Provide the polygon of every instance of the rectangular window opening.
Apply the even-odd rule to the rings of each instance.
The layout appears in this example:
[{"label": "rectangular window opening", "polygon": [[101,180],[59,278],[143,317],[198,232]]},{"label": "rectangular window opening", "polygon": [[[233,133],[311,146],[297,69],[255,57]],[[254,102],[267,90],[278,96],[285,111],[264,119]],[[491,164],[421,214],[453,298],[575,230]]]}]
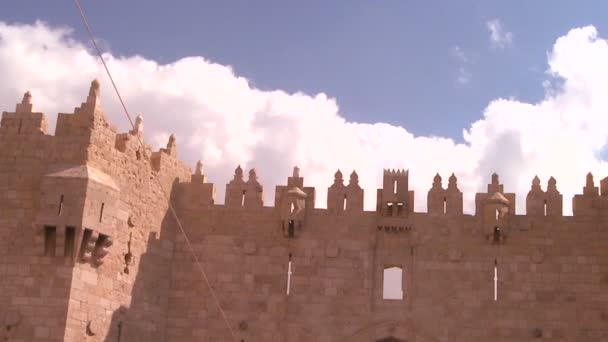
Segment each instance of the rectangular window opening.
[{"label": "rectangular window opening", "polygon": [[403,289],[402,285],[403,279],[403,271],[401,267],[397,266],[393,266],[384,268],[383,279],[383,300],[403,300]]},{"label": "rectangular window opening", "polygon": [[393,183],[393,193],[396,194],[397,194],[397,180],[394,180]]},{"label": "rectangular window opening", "polygon": [[101,223],[103,218],[103,214],[105,205],[105,203],[102,203],[101,206],[100,211],[99,222]]},{"label": "rectangular window opening", "polygon": [[241,206],[244,207],[245,202],[245,198],[246,190],[244,190],[242,191],[241,200]]},{"label": "rectangular window opening", "polygon": [[499,209],[496,209],[495,216],[495,220],[498,221],[499,217]]},{"label": "rectangular window opening", "polygon": [[400,215],[401,215],[404,209],[404,203],[400,202],[398,202],[397,205],[397,214]]},{"label": "rectangular window opening", "polygon": [[58,216],[61,216],[63,208],[64,197],[63,193],[60,197],[60,199],[58,207]]},{"label": "rectangular window opening", "polygon": [[445,197],[443,200],[443,214],[446,214],[447,212],[447,200]]},{"label": "rectangular window opening", "polygon": [[44,229],[44,236],[45,246],[44,255],[53,257],[55,256],[56,242],[56,227],[49,226],[45,226]]},{"label": "rectangular window opening", "polygon": [[64,256],[70,258],[72,258],[74,253],[75,242],[76,230],[74,227],[66,227],[65,234]]},{"label": "rectangular window opening", "polygon": [[547,216],[547,202],[545,199],[543,207],[544,215],[545,216]]},{"label": "rectangular window opening", "polygon": [[346,211],[347,205],[347,195],[344,195],[343,204],[343,211]]},{"label": "rectangular window opening", "polygon": [[88,243],[91,238],[93,231],[89,229],[85,228],[84,231],[80,246],[79,255],[80,260],[84,257],[87,247]]}]

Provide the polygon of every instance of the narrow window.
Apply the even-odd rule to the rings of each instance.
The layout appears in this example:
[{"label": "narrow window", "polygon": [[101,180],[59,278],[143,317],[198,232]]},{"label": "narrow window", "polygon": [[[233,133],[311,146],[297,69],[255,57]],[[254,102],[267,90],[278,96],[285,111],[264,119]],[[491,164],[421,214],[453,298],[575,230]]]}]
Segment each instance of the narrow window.
[{"label": "narrow window", "polygon": [[347,205],[347,195],[344,195],[343,204],[343,211],[346,211]]},{"label": "narrow window", "polygon": [[383,299],[390,300],[403,300],[403,291],[402,284],[403,272],[401,267],[397,266],[392,266],[384,269],[383,280]]},{"label": "narrow window", "polygon": [[84,231],[80,247],[79,256],[79,257],[81,260],[84,256],[86,252],[87,246],[92,235],[92,230],[88,229],[85,228]]},{"label": "narrow window", "polygon": [[23,119],[21,119],[19,120],[18,135],[19,133],[20,135],[22,128]]},{"label": "narrow window", "polygon": [[295,222],[293,220],[289,220],[288,223],[288,235],[291,239],[292,238],[295,236]]},{"label": "narrow window", "polygon": [[396,194],[397,194],[397,180],[394,180],[393,183],[393,193]]},{"label": "narrow window", "polygon": [[495,258],[494,269],[494,301],[497,301],[498,295],[498,272],[497,265],[497,261]]},{"label": "narrow window", "polygon": [[388,216],[392,216],[393,214],[393,203],[387,203],[387,206]]},{"label": "narrow window", "polygon": [[447,200],[444,196],[443,203],[443,214],[446,214],[447,212]]},{"label": "narrow window", "polygon": [[45,248],[44,255],[53,257],[55,256],[56,240],[56,227],[49,226],[45,226],[44,229],[44,234]]},{"label": "narrow window", "polygon": [[102,203],[101,206],[99,220],[100,224],[102,222],[104,209],[105,203]]},{"label": "narrow window", "polygon": [[397,205],[397,214],[400,215],[401,215],[401,212],[402,214],[404,208],[404,204],[402,202],[398,202]]},{"label": "narrow window", "polygon": [[295,210],[295,207],[293,201],[290,205],[290,211],[292,214]]},{"label": "narrow window", "polygon": [[547,216],[547,202],[545,199],[544,203],[543,208],[544,206],[544,216]]},{"label": "narrow window", "polygon": [[244,207],[245,202],[245,198],[246,190],[244,190],[242,191],[241,200],[241,206]]},{"label": "narrow window", "polygon": [[64,256],[67,257],[72,258],[74,253],[75,239],[75,228],[73,227],[66,227],[65,235]]},{"label": "narrow window", "polygon": [[495,226],[494,229],[493,235],[493,239],[495,243],[499,243],[501,239],[501,231],[499,226]]},{"label": "narrow window", "polygon": [[287,280],[287,284],[286,293],[288,297],[290,293],[290,287],[292,271],[292,263],[291,258],[292,260],[292,255],[290,252],[289,257],[288,265]]},{"label": "narrow window", "polygon": [[496,209],[495,216],[496,221],[498,221],[499,217],[499,211],[500,210]]},{"label": "narrow window", "polygon": [[58,208],[58,215],[59,217],[62,213],[64,199],[64,195],[63,194],[60,196],[60,200]]}]

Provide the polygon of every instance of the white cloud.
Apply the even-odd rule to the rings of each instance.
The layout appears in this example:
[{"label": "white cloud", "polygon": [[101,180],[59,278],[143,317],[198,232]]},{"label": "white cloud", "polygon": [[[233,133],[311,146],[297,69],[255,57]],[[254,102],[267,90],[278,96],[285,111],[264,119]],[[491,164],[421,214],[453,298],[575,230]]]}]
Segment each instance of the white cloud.
[{"label": "white cloud", "polygon": [[513,33],[505,30],[501,23],[498,19],[494,19],[486,22],[487,29],[489,30],[491,42],[493,47],[503,48],[511,46],[513,43]]},{"label": "white cloud", "polygon": [[[498,172],[507,191],[517,192],[518,212],[523,213],[526,194],[536,173],[544,183],[554,175],[564,196],[564,207],[570,208],[572,194],[581,192],[586,172],[593,171],[598,179],[607,174],[608,166],[598,156],[608,137],[608,96],[608,45],[598,37],[594,27],[573,30],[556,41],[548,60],[550,76],[552,91],[538,104],[498,98],[490,103],[479,120],[463,131],[465,143],[460,145],[447,138],[415,136],[403,128],[384,123],[364,124],[347,121],[340,113],[336,101],[323,94],[312,95],[279,91],[263,91],[253,88],[247,80],[234,74],[231,68],[197,57],[185,58],[165,65],[137,56],[119,57],[106,54],[106,58],[131,112],[144,114],[147,141],[158,147],[165,144],[168,133],[176,133],[179,157],[193,166],[197,159],[203,159],[209,179],[217,185],[219,202],[223,202],[223,191],[237,164],[256,168],[265,187],[267,205],[272,205],[274,186],[285,182],[295,164],[300,166],[307,184],[317,188],[317,206],[324,207],[327,187],[332,183],[335,170],[339,167],[346,175],[356,168],[366,192],[366,209],[375,208],[375,189],[381,185],[382,168],[410,168],[410,186],[416,191],[416,210],[426,211],[426,195],[436,171],[443,175],[445,184],[449,173],[455,172],[465,196],[467,212],[472,212],[475,192],[484,190],[492,172]],[[10,111],[26,89],[32,91],[35,109],[47,112],[53,128],[57,112],[69,112],[85,98],[90,80],[97,77],[102,81],[102,103],[109,118],[124,132],[129,128],[98,61],[87,49],[85,44],[72,40],[68,30],[49,27],[40,23],[33,25],[8,25],[0,22],[0,72],[3,82],[0,92],[0,107]]]}]

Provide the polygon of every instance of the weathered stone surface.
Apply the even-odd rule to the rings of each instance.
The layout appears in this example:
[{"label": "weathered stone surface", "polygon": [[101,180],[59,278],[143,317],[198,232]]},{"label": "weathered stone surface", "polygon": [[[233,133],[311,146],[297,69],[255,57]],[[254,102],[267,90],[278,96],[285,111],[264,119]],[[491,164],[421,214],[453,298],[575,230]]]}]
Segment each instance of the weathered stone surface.
[{"label": "weathered stone surface", "polygon": [[[70,114],[59,114],[54,137],[47,134],[47,117],[33,111],[33,95],[27,93],[14,112],[3,112],[0,127],[0,308],[0,340],[19,341],[230,341],[232,337],[223,319],[225,314],[238,341],[521,341],[531,339],[562,341],[608,341],[608,228],[608,178],[597,187],[589,174],[582,193],[573,199],[574,216],[562,216],[562,197],[551,177],[544,192],[537,176],[526,199],[526,215],[515,214],[515,195],[504,191],[497,175],[492,175],[487,192],[476,195],[475,215],[463,215],[463,195],[453,174],[444,189],[440,174],[434,177],[427,195],[428,213],[416,213],[407,170],[384,170],[383,188],[377,190],[377,211],[363,211],[364,190],[359,187],[357,172],[352,172],[347,186],[339,169],[328,182],[327,209],[314,208],[315,189],[306,185],[297,167],[284,185],[278,185],[274,207],[263,207],[263,189],[253,168],[246,175],[239,166],[227,188],[226,205],[215,205],[215,189],[204,174],[200,161],[193,172],[177,158],[179,137],[171,136],[165,148],[155,152],[143,145],[143,117],[139,116],[134,129],[120,134],[108,123],[101,107],[99,82],[93,81],[86,100]],[[384,269],[401,269],[402,300],[383,300]],[[188,239],[183,237],[163,192],[167,193]],[[203,267],[215,297],[199,271]]]}]

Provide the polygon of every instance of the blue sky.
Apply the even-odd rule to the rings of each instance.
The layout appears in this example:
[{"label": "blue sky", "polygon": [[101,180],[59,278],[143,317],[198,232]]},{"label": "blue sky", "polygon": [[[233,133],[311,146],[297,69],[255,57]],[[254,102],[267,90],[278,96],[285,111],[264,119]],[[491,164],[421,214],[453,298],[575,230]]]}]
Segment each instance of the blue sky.
[{"label": "blue sky", "polygon": [[[223,189],[239,163],[245,169],[256,168],[261,183],[265,186],[265,204],[272,204],[274,185],[283,184],[295,164],[301,168],[306,184],[317,187],[317,207],[324,207],[325,192],[339,167],[345,175],[356,169],[366,194],[365,205],[368,210],[375,208],[375,189],[382,183],[382,168],[410,168],[410,186],[416,193],[415,210],[426,211],[426,194],[436,172],[445,180],[454,171],[465,200],[465,212],[472,212],[475,193],[484,191],[492,173],[497,172],[507,191],[516,192],[518,213],[524,212],[526,195],[536,174],[543,184],[553,175],[564,195],[564,211],[570,211],[571,196],[580,192],[590,170],[598,180],[608,174],[605,154],[608,136],[608,44],[605,38],[608,3],[597,1],[581,5],[565,1],[316,1],[296,2],[274,1],[178,1],[179,7],[164,1],[102,1],[80,0],[105,51],[107,59],[131,112],[144,115],[145,141],[155,149],[165,145],[170,133],[176,133],[179,158],[192,167],[201,159],[210,182],[216,183],[218,204],[223,202]],[[122,133],[129,128],[97,58],[93,53],[72,0],[0,2],[0,109],[9,111],[27,89],[32,91],[35,108],[47,114],[52,134],[56,112],[69,112],[81,102],[93,77],[101,80],[103,111]]]},{"label": "blue sky", "polygon": [[[218,63],[232,66],[237,74],[246,77],[257,87],[263,89],[281,89],[291,92],[301,91],[311,94],[322,92],[338,99],[341,115],[354,122],[385,122],[402,126],[414,134],[446,136],[461,142],[463,128],[480,118],[489,101],[501,97],[532,101],[540,100],[544,91],[541,85],[545,78],[547,53],[556,39],[572,28],[592,24],[601,32],[608,15],[608,3],[602,1],[588,2],[586,6],[570,1],[361,1],[310,1],[300,2],[272,1],[180,1],[172,5],[165,1],[83,1],[83,5],[97,34],[115,55],[139,54],[162,63],[169,63],[186,56],[202,56]],[[39,19],[54,25],[64,25],[75,28],[75,36],[85,42],[84,33],[72,1],[42,1],[25,0],[0,2],[0,21],[30,23]],[[490,20],[499,20],[505,32],[512,32],[512,44],[503,48],[493,47],[487,25]],[[468,79],[465,85],[457,81],[462,68]],[[455,55],[455,48],[464,53],[466,62]]]}]

